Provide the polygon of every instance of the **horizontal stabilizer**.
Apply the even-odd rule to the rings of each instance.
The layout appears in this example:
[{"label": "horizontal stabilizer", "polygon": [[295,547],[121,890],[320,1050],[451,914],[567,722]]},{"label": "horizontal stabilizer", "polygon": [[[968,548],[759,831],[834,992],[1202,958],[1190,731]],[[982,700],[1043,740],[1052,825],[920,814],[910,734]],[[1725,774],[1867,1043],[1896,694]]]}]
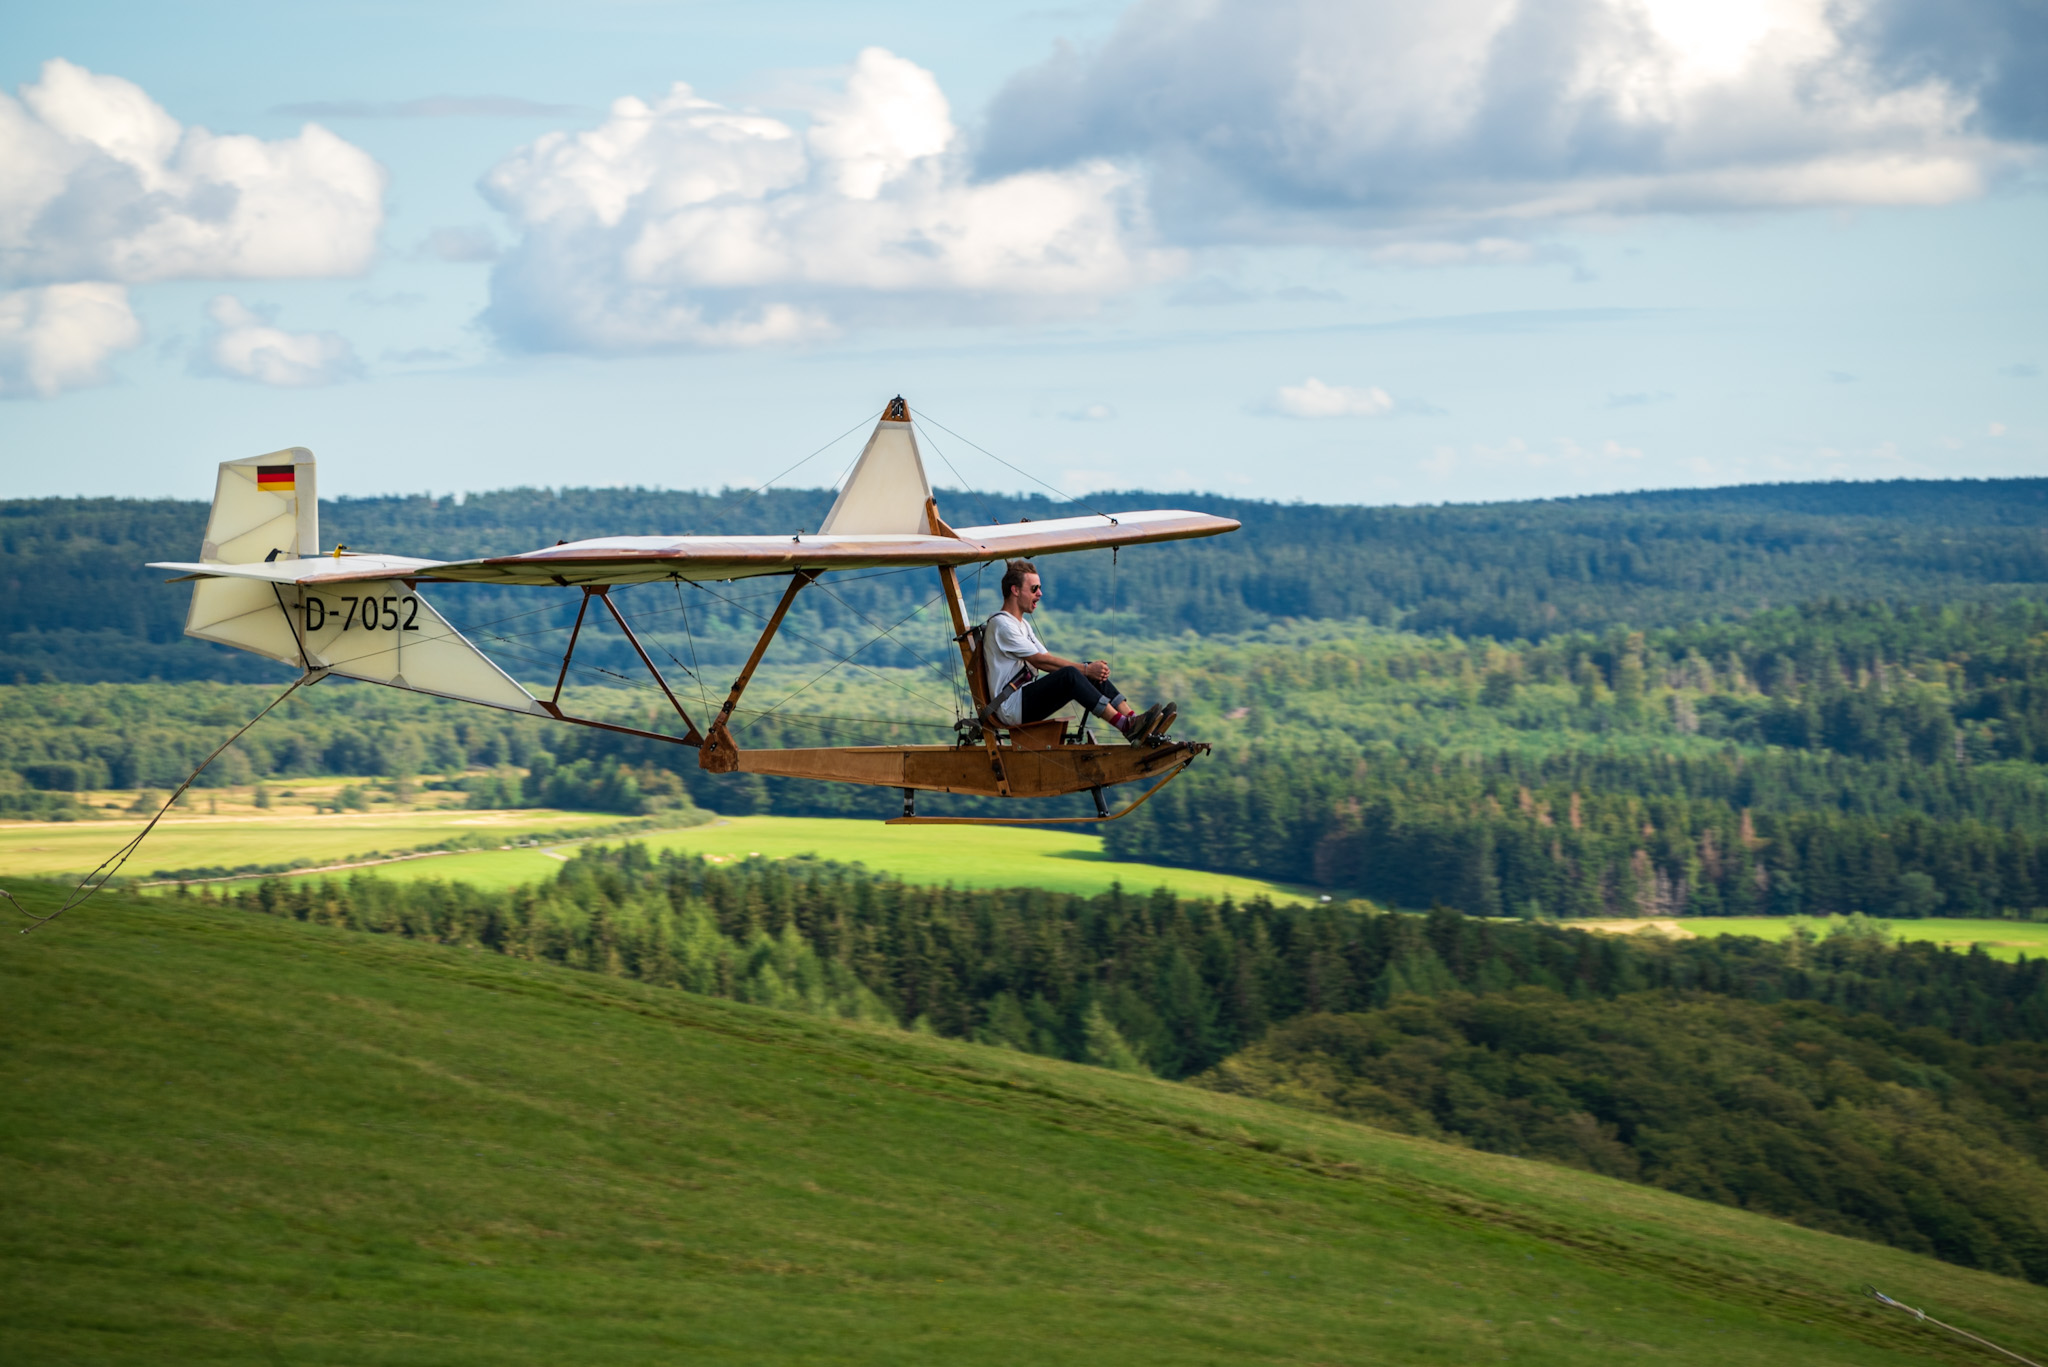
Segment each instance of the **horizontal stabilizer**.
[{"label": "horizontal stabilizer", "polygon": [[279,591],[310,667],[331,673],[417,692],[538,715],[547,715],[531,695],[447,622],[414,588],[397,579],[345,585],[332,590],[297,587]]}]

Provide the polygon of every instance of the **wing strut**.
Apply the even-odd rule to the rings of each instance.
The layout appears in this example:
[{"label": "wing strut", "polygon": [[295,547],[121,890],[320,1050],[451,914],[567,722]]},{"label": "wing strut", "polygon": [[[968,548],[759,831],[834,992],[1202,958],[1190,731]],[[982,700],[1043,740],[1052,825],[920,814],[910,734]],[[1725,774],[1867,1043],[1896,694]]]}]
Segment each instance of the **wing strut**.
[{"label": "wing strut", "polygon": [[729,719],[755,671],[798,593],[817,578],[821,570],[798,570],[774,611],[703,741],[700,751],[700,767],[711,772],[724,773],[738,769],[738,749],[729,732]]},{"label": "wing strut", "polygon": [[[702,746],[705,739],[609,595],[609,585],[586,585],[570,640],[562,658],[558,679],[550,699],[539,704],[550,716],[562,721],[608,731],[692,746]],[[570,715],[561,708],[560,701],[571,661],[590,602],[593,596],[601,600],[686,727],[686,735],[678,737]]]}]

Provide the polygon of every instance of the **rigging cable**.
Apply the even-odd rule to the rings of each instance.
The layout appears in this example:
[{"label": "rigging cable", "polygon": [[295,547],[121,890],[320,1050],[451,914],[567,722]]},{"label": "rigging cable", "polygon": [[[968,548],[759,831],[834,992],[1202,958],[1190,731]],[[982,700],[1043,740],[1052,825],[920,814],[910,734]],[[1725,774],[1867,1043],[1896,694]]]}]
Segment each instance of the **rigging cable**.
[{"label": "rigging cable", "polygon": [[[688,640],[693,666],[698,665],[698,654],[694,641],[694,633],[691,626],[689,614],[681,590],[681,580],[679,576],[674,582],[678,606],[682,614]],[[700,699],[700,706],[708,713],[710,709],[703,679],[698,670],[692,669],[692,677],[696,680]]]},{"label": "rigging cable", "polygon": [[[816,684],[822,681],[842,665],[850,664],[881,677],[887,678],[871,667],[857,664],[855,658],[860,653],[885,637],[889,632],[923,612],[941,599],[944,594],[936,594],[896,623],[865,643],[850,655],[838,658],[835,663],[809,681],[757,716],[756,721],[761,720],[774,713],[781,707]],[[924,698],[898,681],[893,681],[906,691],[928,703],[933,703],[930,699]],[[827,649],[822,646],[817,647],[821,649]]]},{"label": "rigging cable", "polygon": [[925,440],[938,455],[961,484],[963,491],[971,494],[982,509],[984,517],[991,526],[996,520],[986,498],[978,488],[968,482],[939,445],[925,432]]},{"label": "rigging cable", "polygon": [[[913,690],[899,680],[890,678],[869,666],[859,664],[852,656],[842,656],[828,646],[804,636],[800,633],[790,629],[785,625],[783,632],[787,635],[819,650],[837,662],[834,668],[842,664],[852,664],[857,668],[872,674],[886,682],[890,683],[922,702],[935,707],[944,707],[946,704],[939,703]],[[726,598],[697,581],[691,581],[694,586],[731,606],[739,607],[742,611],[762,622],[768,622],[768,618],[735,600]],[[934,598],[921,605],[896,624],[900,625],[938,600],[935,594]]]},{"label": "rigging cable", "polygon": [[1901,1310],[1926,1323],[1932,1324],[1981,1345],[2029,1367],[2042,1367],[2037,1363],[1978,1335],[1934,1319],[1923,1311],[1900,1302],[1866,1284],[1865,1292],[1880,1304]]},{"label": "rigging cable", "polygon": [[1097,516],[1108,518],[1113,524],[1116,520],[1110,515],[1080,500],[1077,496],[1065,493],[1029,472],[1014,465],[938,421],[927,411],[923,411],[923,417],[944,431],[1009,469],[1028,478],[1064,501],[1075,503]]},{"label": "rigging cable", "polygon": [[864,416],[860,421],[799,461],[772,477],[762,485],[752,490],[727,513],[736,512],[761,493],[780,480],[866,425],[869,420]]},{"label": "rigging cable", "polygon": [[6,889],[0,889],[0,897],[4,897],[32,922],[18,933],[26,934],[56,919],[96,894],[113,878],[169,810],[216,758],[301,687],[317,677],[309,670],[290,684],[287,688],[224,741],[194,768],[142,830],[83,878],[56,911],[40,917],[28,911]]}]

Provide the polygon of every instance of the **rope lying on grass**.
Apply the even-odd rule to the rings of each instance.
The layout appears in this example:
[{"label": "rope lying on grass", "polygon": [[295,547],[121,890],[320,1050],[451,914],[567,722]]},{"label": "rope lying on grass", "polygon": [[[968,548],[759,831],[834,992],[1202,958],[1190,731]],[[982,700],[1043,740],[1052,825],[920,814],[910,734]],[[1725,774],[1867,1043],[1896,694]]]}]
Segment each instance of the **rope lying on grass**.
[{"label": "rope lying on grass", "polygon": [[309,672],[295,680],[280,694],[200,762],[138,834],[118,849],[80,881],[57,910],[40,917],[28,911],[5,888],[0,888],[0,896],[31,922],[18,933],[26,934],[56,919],[96,894],[115,875],[172,806],[219,755],[302,686],[316,677]]},{"label": "rope lying on grass", "polygon": [[2043,1367],[2039,1364],[1975,1334],[1935,1319],[1916,1308],[1904,1304],[1867,1285],[1865,1291],[1880,1304],[1901,1310],[1926,1323],[1934,1325],[1978,1344],[2028,1367]]}]

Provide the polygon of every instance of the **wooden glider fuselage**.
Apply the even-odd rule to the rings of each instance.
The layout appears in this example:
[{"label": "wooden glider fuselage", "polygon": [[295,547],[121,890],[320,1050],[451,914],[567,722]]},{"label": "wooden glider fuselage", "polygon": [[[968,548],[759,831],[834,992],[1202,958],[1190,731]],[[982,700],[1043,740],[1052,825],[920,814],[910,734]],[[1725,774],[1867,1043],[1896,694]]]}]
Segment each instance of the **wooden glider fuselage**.
[{"label": "wooden glider fuselage", "polygon": [[[957,567],[1034,555],[1204,537],[1237,529],[1234,520],[1176,509],[953,529],[942,520],[923,468],[908,410],[899,397],[889,405],[820,529],[783,536],[632,536],[585,540],[514,555],[449,562],[319,550],[315,459],[304,447],[222,464],[201,561],[155,563],[195,582],[186,634],[270,656],[320,678],[332,674],[697,748],[703,769],[899,788],[905,793],[905,822],[1041,825],[1114,819],[1102,801],[1103,789],[1149,779],[1153,785],[1120,816],[1210,748],[1196,741],[1097,744],[1085,726],[1051,720],[1014,728],[982,724],[990,695],[975,661]],[[919,566],[937,569],[978,718],[962,721],[957,744],[747,750],[735,741],[729,721],[799,592],[825,572]],[[790,581],[718,713],[701,722],[688,713],[609,595],[614,586],[667,581],[720,581],[786,574]],[[583,597],[551,696],[540,698],[511,678],[425,601],[417,586],[442,581],[579,588]],[[680,736],[575,716],[562,707],[563,684],[594,601],[614,620],[684,725]],[[1097,816],[1055,818],[959,818],[914,816],[914,793],[921,791],[1023,798],[1093,792]]]}]

